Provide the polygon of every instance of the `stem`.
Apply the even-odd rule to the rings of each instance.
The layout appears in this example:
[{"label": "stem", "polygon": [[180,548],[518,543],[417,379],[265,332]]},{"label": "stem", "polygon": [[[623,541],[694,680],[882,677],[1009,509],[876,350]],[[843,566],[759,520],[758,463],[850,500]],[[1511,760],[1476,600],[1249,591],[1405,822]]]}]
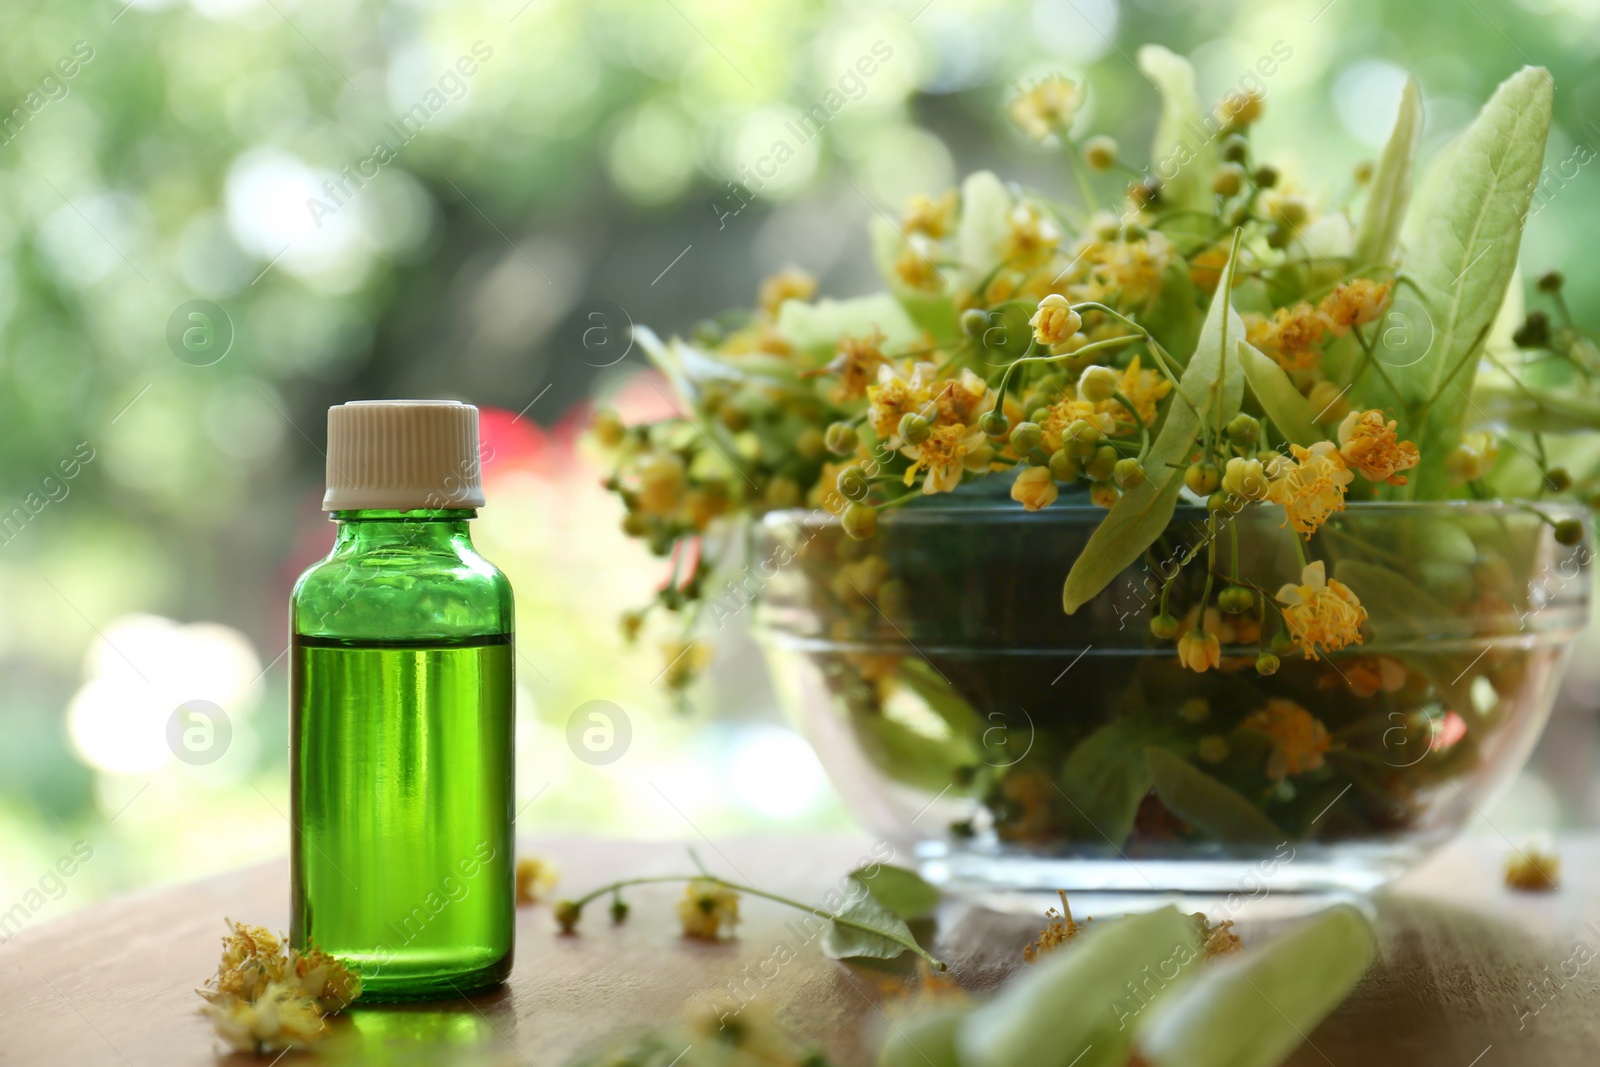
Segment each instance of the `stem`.
[{"label": "stem", "polygon": [[676,882],[707,881],[738,892],[762,898],[810,913],[840,925],[888,940],[921,957],[941,971],[948,969],[946,964],[931,955],[914,940],[895,935],[848,918],[780,895],[723,879],[711,874],[645,876],[619,880],[600,887],[572,901],[571,905],[579,910],[597,898],[630,886]]}]

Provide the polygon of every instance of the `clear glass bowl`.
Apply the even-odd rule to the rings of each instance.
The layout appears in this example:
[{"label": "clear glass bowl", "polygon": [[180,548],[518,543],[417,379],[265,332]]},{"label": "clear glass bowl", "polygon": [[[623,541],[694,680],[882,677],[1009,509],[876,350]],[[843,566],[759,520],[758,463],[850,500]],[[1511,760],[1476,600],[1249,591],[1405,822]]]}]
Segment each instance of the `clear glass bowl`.
[{"label": "clear glass bowl", "polygon": [[[1061,610],[1061,582],[1105,511],[1062,504],[1031,515],[1012,504],[951,498],[883,515],[873,540],[852,541],[826,511],[771,512],[758,529],[749,576],[760,588],[759,633],[782,697],[856,816],[885,839],[915,852],[924,874],[955,892],[1071,890],[1080,892],[1226,894],[1269,881],[1273,891],[1371,890],[1453,836],[1523,765],[1551,708],[1570,640],[1588,620],[1590,543],[1559,545],[1553,523],[1587,513],[1564,505],[1454,502],[1353,504],[1330,519],[1306,548],[1358,594],[1369,614],[1364,643],[1316,660],[1291,651],[1271,677],[1253,667],[1278,624],[1276,610],[1250,613],[1211,620],[1224,642],[1222,667],[1199,675],[1180,666],[1172,643],[1150,635],[1163,569],[1215,536],[1219,571],[1228,569],[1236,541],[1241,579],[1269,595],[1302,577],[1301,555],[1279,508],[1251,507],[1209,532],[1203,509],[1182,507],[1154,549],[1070,617]],[[1207,553],[1201,550],[1172,583],[1172,614],[1199,600]]]}]

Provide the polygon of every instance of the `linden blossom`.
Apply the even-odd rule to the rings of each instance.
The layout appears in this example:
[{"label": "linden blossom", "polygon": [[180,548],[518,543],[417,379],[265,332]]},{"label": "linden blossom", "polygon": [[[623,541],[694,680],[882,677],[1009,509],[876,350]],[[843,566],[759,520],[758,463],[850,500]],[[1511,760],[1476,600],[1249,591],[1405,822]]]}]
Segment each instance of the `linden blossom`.
[{"label": "linden blossom", "polygon": [[314,196],[307,198],[306,205],[311,218],[318,229],[322,228],[324,218],[336,214],[364,188],[368,181],[375,179],[381,168],[396,159],[400,150],[407,146],[448,103],[463,100],[468,94],[468,81],[494,54],[493,47],[480,39],[469,48],[472,58],[464,54],[438,78],[436,86],[430,86],[422,95],[421,99],[384,126],[398,142],[394,148],[385,140],[376,141],[371,155],[354,163],[355,173],[349,163],[339,169],[340,178],[326,180],[322,187],[331,203]]}]

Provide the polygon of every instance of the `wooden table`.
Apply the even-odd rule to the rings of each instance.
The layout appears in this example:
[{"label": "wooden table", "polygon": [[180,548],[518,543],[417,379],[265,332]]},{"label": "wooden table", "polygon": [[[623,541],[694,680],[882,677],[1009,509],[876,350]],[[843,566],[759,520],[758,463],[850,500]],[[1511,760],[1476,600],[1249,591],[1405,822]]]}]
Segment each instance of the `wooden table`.
[{"label": "wooden table", "polygon": [[[1592,1064],[1600,1052],[1600,837],[1563,840],[1564,890],[1550,895],[1511,894],[1501,886],[1500,867],[1508,846],[1498,837],[1462,842],[1436,857],[1378,900],[1382,958],[1353,996],[1293,1056],[1293,1065],[1482,1067]],[[676,886],[636,889],[629,924],[613,928],[596,908],[577,937],[559,936],[547,907],[519,909],[516,967],[506,987],[470,1000],[353,1011],[316,1055],[288,1054],[279,1062],[553,1064],[609,1034],[733,1002],[728,984],[755,973],[781,940],[793,941],[790,909],[746,898],[739,940],[713,946],[681,940],[672,908]],[[224,916],[287,928],[287,863],[275,862],[188,885],[121,897],[25,930],[0,947],[0,1063],[128,1067],[271,1063],[272,1058],[222,1053],[192,991],[215,969]],[[776,1021],[841,1064],[870,1064],[886,1001],[903,994],[909,968],[845,966],[806,946],[769,981],[745,984]],[[864,854],[868,841],[849,837],[768,838],[697,843],[711,867],[801,899],[815,900]],[[949,903],[939,916],[934,948],[965,987],[981,995],[1019,965],[1021,949],[1043,922]],[[686,869],[683,846],[569,839],[522,841],[522,851],[554,858],[563,870],[560,891],[574,894],[618,877]],[[1245,942],[1264,933],[1260,922],[1240,926]]]}]

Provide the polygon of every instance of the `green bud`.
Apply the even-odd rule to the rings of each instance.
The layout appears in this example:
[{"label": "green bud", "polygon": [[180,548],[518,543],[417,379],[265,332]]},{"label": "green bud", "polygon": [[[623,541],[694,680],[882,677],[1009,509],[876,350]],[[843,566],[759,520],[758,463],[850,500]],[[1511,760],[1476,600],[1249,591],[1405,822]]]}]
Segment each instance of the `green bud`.
[{"label": "green bud", "polygon": [[1270,676],[1276,673],[1280,666],[1279,657],[1270,652],[1262,652],[1258,657],[1255,663],[1256,672],[1263,676]]},{"label": "green bud", "polygon": [[1042,431],[1037,423],[1029,421],[1020,423],[1012,429],[1009,440],[1014,453],[1019,456],[1026,456],[1035,448],[1039,446],[1042,439]]},{"label": "green bud", "polygon": [[1064,448],[1056,450],[1050,457],[1048,464],[1052,478],[1058,482],[1071,482],[1076,480],[1081,472],[1080,462],[1074,458]]},{"label": "green bud", "polygon": [[996,407],[979,418],[979,426],[987,437],[994,439],[1005,438],[1009,430],[1009,418]]},{"label": "green bud", "polygon": [[914,412],[908,412],[901,419],[898,428],[899,435],[908,444],[914,446],[919,445],[926,441],[931,434],[931,428],[926,417]]},{"label": "green bud", "polygon": [[1254,594],[1248,587],[1234,585],[1222,590],[1218,597],[1218,606],[1225,612],[1231,614],[1241,614],[1250,610],[1254,605]]},{"label": "green bud", "polygon": [[1226,426],[1226,432],[1231,442],[1244,446],[1250,445],[1256,442],[1259,437],[1261,427],[1259,421],[1251,415],[1240,413],[1233,418]]},{"label": "green bud", "polygon": [[1267,246],[1275,250],[1281,250],[1286,247],[1293,235],[1291,229],[1278,224],[1274,224],[1269,227],[1267,234]]},{"label": "green bud", "polygon": [[610,906],[610,912],[613,923],[619,925],[624,923],[628,917],[630,908],[628,904],[619,897],[613,899],[612,903]]},{"label": "green bud", "polygon": [[1222,490],[1218,490],[1206,498],[1205,505],[1209,513],[1215,513],[1225,511],[1237,511],[1241,505],[1235,503],[1237,498]]},{"label": "green bud", "polygon": [[1564,492],[1572,487],[1572,478],[1565,468],[1557,467],[1544,471],[1544,479],[1546,487],[1553,492]]},{"label": "green bud", "polygon": [[874,507],[858,502],[850,504],[841,515],[841,523],[847,535],[856,540],[864,540],[872,537],[876,533],[877,519],[877,511]]},{"label": "green bud", "polygon": [[1184,484],[1197,496],[1209,496],[1218,490],[1221,480],[1221,475],[1215,463],[1205,461],[1191,464],[1184,473]]},{"label": "green bud", "polygon": [[1133,457],[1124,457],[1117,461],[1113,470],[1113,481],[1122,489],[1131,489],[1144,483],[1146,479],[1146,472],[1138,459]]},{"label": "green bud", "polygon": [[1109,400],[1115,392],[1119,383],[1118,377],[1115,371],[1108,367],[1096,365],[1090,367],[1083,372],[1078,382],[1078,392],[1083,399],[1098,402]]},{"label": "green bud", "polygon": [[1554,530],[1554,536],[1558,543],[1567,546],[1573,546],[1579,544],[1584,538],[1584,528],[1582,522],[1576,519],[1566,519],[1558,522]]},{"label": "green bud", "polygon": [[1066,431],[1066,447],[1071,454],[1079,458],[1087,458],[1092,455],[1100,440],[1101,435],[1097,428],[1086,420],[1078,419],[1069,425]]},{"label": "green bud", "polygon": [[960,324],[963,331],[967,336],[976,339],[982,337],[989,324],[989,313],[982,309],[972,308],[963,312],[960,318]]},{"label": "green bud", "polygon": [[1562,289],[1564,282],[1564,277],[1560,271],[1552,270],[1538,277],[1537,286],[1539,290],[1548,293],[1557,293]]},{"label": "green bud", "polygon": [[824,436],[825,445],[830,452],[841,455],[853,453],[859,441],[857,430],[852,425],[842,422],[835,422],[828,427]]},{"label": "green bud", "polygon": [[1225,161],[1233,163],[1242,163],[1248,156],[1248,142],[1245,137],[1234,132],[1223,139],[1222,146],[1222,157]]},{"label": "green bud", "polygon": [[1085,470],[1093,482],[1108,482],[1112,480],[1118,460],[1118,452],[1113,446],[1105,445],[1097,449],[1093,457],[1085,465]]},{"label": "green bud", "polygon": [[1165,640],[1169,640],[1177,636],[1180,622],[1172,615],[1163,613],[1153,617],[1150,623],[1151,632],[1155,637]]},{"label": "green bud", "polygon": [[1263,165],[1256,170],[1254,177],[1255,184],[1261,188],[1266,189],[1274,187],[1277,183],[1279,176],[1278,171],[1270,165]]},{"label": "green bud", "polygon": [[808,426],[798,434],[795,440],[795,450],[800,457],[809,461],[814,461],[820,459],[826,451],[825,435],[823,431],[814,426]]},{"label": "green bud", "polygon": [[1273,652],[1281,656],[1286,655],[1293,651],[1296,646],[1293,637],[1286,628],[1275,633],[1271,641],[1271,648]]},{"label": "green bud", "polygon": [[1118,145],[1114,139],[1105,135],[1095,135],[1085,141],[1082,152],[1085,163],[1092,169],[1100,171],[1108,170],[1115,165],[1117,159]]},{"label": "green bud", "polygon": [[1224,197],[1231,197],[1237,195],[1242,188],[1246,177],[1245,169],[1237,163],[1228,162],[1219,166],[1213,177],[1212,186],[1214,192]]},{"label": "green bud", "polygon": [[839,493],[848,499],[858,501],[865,497],[870,490],[870,486],[864,473],[859,466],[851,465],[840,471],[836,479],[836,487]]}]

